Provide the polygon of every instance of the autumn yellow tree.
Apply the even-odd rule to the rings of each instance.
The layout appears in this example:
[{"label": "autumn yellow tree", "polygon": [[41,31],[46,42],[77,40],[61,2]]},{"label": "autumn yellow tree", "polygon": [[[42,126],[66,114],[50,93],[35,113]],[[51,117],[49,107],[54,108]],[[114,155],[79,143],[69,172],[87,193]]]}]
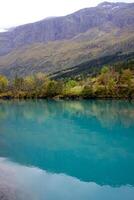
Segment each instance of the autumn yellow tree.
[{"label": "autumn yellow tree", "polygon": [[8,85],[8,81],[9,82],[7,78],[5,76],[1,75],[0,76],[0,92],[2,92],[6,90]]}]

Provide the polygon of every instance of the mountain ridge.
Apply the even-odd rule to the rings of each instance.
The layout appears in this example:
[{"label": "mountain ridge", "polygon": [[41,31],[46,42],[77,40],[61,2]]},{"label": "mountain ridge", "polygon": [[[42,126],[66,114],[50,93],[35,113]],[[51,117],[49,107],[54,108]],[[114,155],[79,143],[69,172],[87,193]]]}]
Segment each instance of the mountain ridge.
[{"label": "mountain ridge", "polygon": [[61,69],[62,70],[78,65],[83,62],[119,52],[126,53],[134,51],[134,33],[133,35],[134,27],[134,3],[114,3],[104,2],[95,7],[82,9],[72,14],[66,15],[67,16],[45,19],[37,22],[19,26],[8,32],[0,33],[0,73],[4,73],[12,68],[10,75],[17,73],[17,66],[21,68],[22,66],[24,72],[19,72],[19,75],[25,75],[40,70],[49,74],[57,71]]}]

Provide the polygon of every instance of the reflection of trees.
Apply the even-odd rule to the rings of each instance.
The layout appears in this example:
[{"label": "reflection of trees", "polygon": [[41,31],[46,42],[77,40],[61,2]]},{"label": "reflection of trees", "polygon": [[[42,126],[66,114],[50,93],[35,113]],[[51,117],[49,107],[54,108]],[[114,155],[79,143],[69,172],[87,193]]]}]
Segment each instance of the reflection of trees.
[{"label": "reflection of trees", "polygon": [[113,126],[119,123],[126,127],[128,127],[134,124],[134,102],[122,101],[121,101],[99,100],[93,101],[95,100],[91,101],[84,101],[64,102],[64,108],[70,112],[72,114],[82,115],[88,117],[96,117],[96,119],[100,122],[103,127],[112,128],[112,126]]},{"label": "reflection of trees", "polygon": [[109,128],[115,125],[116,124],[120,123],[124,126],[128,126],[133,125],[134,121],[134,104],[131,104],[127,102],[121,101],[107,101],[109,102],[101,101],[97,101],[97,103],[94,103],[93,101],[93,105],[91,107],[91,114],[94,116],[101,122],[102,126]]},{"label": "reflection of trees", "polygon": [[79,101],[55,101],[35,100],[30,100],[26,101],[1,101],[0,104],[0,118],[1,120],[10,117],[20,116],[28,120],[33,120],[38,122],[41,123],[45,122],[46,119],[53,116],[62,116],[65,112],[67,117],[75,116],[76,117],[80,116],[83,117],[94,117],[100,122],[103,127],[110,128],[117,124],[120,124],[126,127],[132,126],[134,123],[134,102],[130,102],[121,100],[122,101],[99,100],[83,101],[85,100]]},{"label": "reflection of trees", "polygon": [[49,110],[46,102],[45,104],[43,101],[38,102],[38,101],[33,102],[32,101],[28,102],[24,107],[23,112],[23,117],[28,120],[38,121],[36,122],[40,123],[44,123],[47,118],[49,118],[49,115],[52,114]]},{"label": "reflection of trees", "polygon": [[[2,113],[4,116],[4,113],[7,118],[18,118],[20,117],[29,120],[38,121],[36,122],[43,123],[48,118],[50,113],[48,108],[47,103],[46,103],[42,101],[31,101],[33,100],[23,101],[24,100],[19,101],[15,100],[16,101],[5,101],[1,102],[2,104],[2,109],[3,113]],[[0,117],[2,120],[1,114]],[[0,110],[1,112],[1,108]]]},{"label": "reflection of trees", "polygon": [[8,114],[8,110],[6,108],[5,103],[4,105],[1,101],[0,103],[0,120],[5,119],[6,118]]}]

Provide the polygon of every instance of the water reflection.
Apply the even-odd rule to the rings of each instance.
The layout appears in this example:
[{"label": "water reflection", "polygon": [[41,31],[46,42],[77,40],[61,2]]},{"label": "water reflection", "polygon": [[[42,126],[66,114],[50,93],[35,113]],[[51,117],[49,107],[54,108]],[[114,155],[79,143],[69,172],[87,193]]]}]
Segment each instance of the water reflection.
[{"label": "water reflection", "polygon": [[69,117],[77,114],[79,116],[96,117],[97,119],[101,124],[103,126],[107,128],[110,128],[115,125],[115,124],[120,122],[122,124],[126,127],[128,127],[134,124],[134,101],[130,102],[123,100],[116,100],[118,101],[113,100],[105,101],[106,100],[78,101],[45,101],[41,100],[15,101],[2,101],[1,99],[0,104],[0,119],[8,118],[17,114],[22,115],[25,119],[30,120],[34,120],[41,123],[45,122],[45,119],[54,115],[58,115],[56,114],[59,113],[59,108],[60,110],[60,115],[67,113]]},{"label": "water reflection", "polygon": [[34,166],[51,173],[61,174],[61,173],[78,179],[85,182],[93,182],[102,186],[107,185],[114,187],[119,187],[127,185],[131,185],[134,186],[134,177],[133,173],[134,165],[134,102],[120,101],[45,101],[41,100],[35,101],[12,101],[0,102],[0,156],[5,157],[20,164],[27,166]]},{"label": "water reflection", "polygon": [[[70,176],[63,174],[54,174],[43,171],[37,168],[32,168],[21,166],[17,164],[8,161],[4,159],[0,159],[0,195],[3,194],[3,199],[10,200],[54,200],[75,200],[73,199],[82,200],[90,200],[88,199],[97,200],[101,200],[99,199],[108,200],[106,199],[113,200],[133,200],[134,192],[134,188],[128,185],[120,187],[114,188],[110,186],[101,186],[95,183],[91,182],[84,182]],[[6,187],[6,192],[5,190]]]}]

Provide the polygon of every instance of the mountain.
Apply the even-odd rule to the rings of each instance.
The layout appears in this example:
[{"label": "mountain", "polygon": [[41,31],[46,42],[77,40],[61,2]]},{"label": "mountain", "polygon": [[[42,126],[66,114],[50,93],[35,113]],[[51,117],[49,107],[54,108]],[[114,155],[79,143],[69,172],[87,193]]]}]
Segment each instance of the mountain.
[{"label": "mountain", "polygon": [[134,3],[114,3],[104,2],[95,7],[83,9],[72,14],[62,17],[58,17],[48,18],[37,22],[16,27],[6,32],[0,33],[0,73],[3,73],[9,76],[13,76],[17,74],[22,76],[40,71],[50,74],[57,73],[72,69],[77,65],[77,69],[83,63],[89,63],[94,60],[102,59],[108,56],[119,55],[124,58],[131,54],[131,58],[134,51]]}]

